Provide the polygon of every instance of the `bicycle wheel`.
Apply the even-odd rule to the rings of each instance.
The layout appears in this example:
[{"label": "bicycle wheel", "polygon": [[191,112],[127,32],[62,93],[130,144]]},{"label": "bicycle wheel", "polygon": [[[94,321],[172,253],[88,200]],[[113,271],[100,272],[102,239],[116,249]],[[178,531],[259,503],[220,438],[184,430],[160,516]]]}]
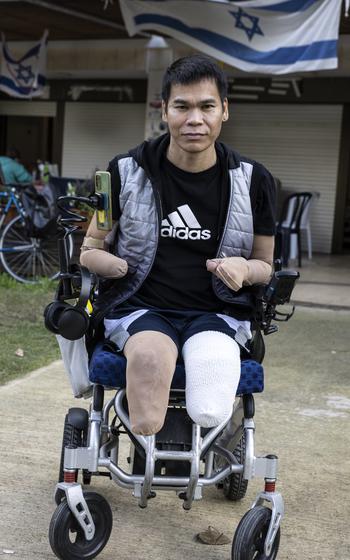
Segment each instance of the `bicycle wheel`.
[{"label": "bicycle wheel", "polygon": [[[17,216],[6,225],[0,238],[0,259],[5,271],[17,281],[30,284],[34,284],[39,282],[44,277],[51,279],[57,278],[59,271],[59,258],[57,240],[57,233],[42,238],[36,237],[31,237],[26,222],[22,216]],[[73,253],[73,240],[71,234],[68,238],[68,249],[70,258]]]}]

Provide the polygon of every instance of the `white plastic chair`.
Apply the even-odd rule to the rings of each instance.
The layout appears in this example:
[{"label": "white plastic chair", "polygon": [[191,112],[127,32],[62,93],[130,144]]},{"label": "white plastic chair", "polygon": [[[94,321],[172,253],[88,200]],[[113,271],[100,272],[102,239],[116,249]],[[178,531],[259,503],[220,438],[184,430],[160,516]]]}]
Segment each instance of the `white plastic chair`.
[{"label": "white plastic chair", "polygon": [[[313,192],[311,197],[306,202],[301,217],[299,226],[300,236],[304,230],[306,233],[307,243],[308,259],[312,260],[312,239],[310,221],[310,211],[315,199],[321,195],[317,192]],[[297,239],[298,233],[291,233],[290,240],[290,250],[289,259],[296,259],[298,255],[298,241]],[[297,200],[296,198],[291,198],[288,207],[286,219],[282,222],[282,227],[287,227],[291,222],[294,213]],[[291,228],[296,228],[295,218]]]},{"label": "white plastic chair", "polygon": [[301,235],[304,230],[307,236],[308,259],[312,259],[312,240],[310,222],[310,210],[314,199],[319,196],[319,193],[313,192],[298,192],[290,195],[285,201],[282,214],[282,218],[278,225],[279,231],[284,230],[284,243],[288,243],[289,247],[288,253],[286,254],[287,247],[284,248],[284,264],[287,264],[285,260],[298,258],[299,266],[301,266]]}]

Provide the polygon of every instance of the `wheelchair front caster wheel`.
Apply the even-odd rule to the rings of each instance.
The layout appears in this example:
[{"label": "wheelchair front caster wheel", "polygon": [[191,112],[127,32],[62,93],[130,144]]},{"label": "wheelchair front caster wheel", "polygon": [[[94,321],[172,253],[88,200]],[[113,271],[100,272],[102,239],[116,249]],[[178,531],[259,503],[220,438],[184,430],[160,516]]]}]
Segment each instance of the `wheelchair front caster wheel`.
[{"label": "wheelchair front caster wheel", "polygon": [[66,500],[62,501],[55,511],[52,517],[49,529],[49,539],[52,550],[57,557],[62,560],[90,560],[96,557],[100,553],[107,543],[110,536],[113,521],[111,508],[106,500],[100,495],[96,493],[91,492],[83,494],[91,514],[95,527],[95,535],[91,541],[86,540],[84,532],[69,507]]},{"label": "wheelchair front caster wheel", "polygon": [[279,528],[272,546],[271,553],[267,557],[264,551],[264,545],[271,518],[271,510],[264,506],[256,506],[245,514],[239,523],[234,536],[231,555],[232,560],[274,560],[277,556],[280,538],[280,530]]}]

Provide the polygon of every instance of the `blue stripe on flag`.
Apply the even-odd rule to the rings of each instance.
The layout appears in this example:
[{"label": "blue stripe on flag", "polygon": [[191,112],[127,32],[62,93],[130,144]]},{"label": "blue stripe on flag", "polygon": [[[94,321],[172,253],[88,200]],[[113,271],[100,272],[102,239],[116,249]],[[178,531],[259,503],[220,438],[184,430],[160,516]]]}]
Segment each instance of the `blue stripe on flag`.
[{"label": "blue stripe on flag", "polygon": [[30,57],[38,55],[43,44],[39,43],[38,44],[28,51],[18,62],[21,62],[26,59]]},{"label": "blue stripe on flag", "polygon": [[165,27],[171,28],[200,41],[205,44],[230,56],[249,62],[258,64],[281,65],[292,64],[304,60],[315,60],[333,58],[337,57],[337,40],[318,41],[311,44],[292,47],[286,47],[280,48],[270,51],[258,51],[241,43],[218,34],[206,29],[190,27],[186,25],[181,21],[172,17],[155,14],[141,14],[134,17],[135,25],[152,24],[161,25]]},{"label": "blue stripe on flag", "polygon": [[[14,81],[6,77],[7,76],[0,75],[0,84],[1,84],[16,92],[21,94],[22,95],[28,95],[34,92],[32,87],[30,87],[18,86]],[[42,87],[45,86],[46,82],[46,78],[44,76],[40,75],[39,75],[37,80],[38,86]],[[34,91],[38,91],[36,90],[40,88],[39,87],[34,89]]]},{"label": "blue stripe on flag", "polygon": [[261,10],[277,11],[287,13],[291,13],[300,11],[301,12],[307,10],[312,5],[320,2],[320,0],[288,0],[284,1],[282,0],[280,3],[272,5],[266,6],[260,6],[255,8]]},{"label": "blue stripe on flag", "polygon": [[12,64],[17,64],[26,60],[26,59],[39,54],[41,46],[41,44],[39,43],[31,49],[23,56],[19,59],[13,59],[10,54],[6,46],[4,45],[3,51],[3,55],[7,62],[11,63]]}]

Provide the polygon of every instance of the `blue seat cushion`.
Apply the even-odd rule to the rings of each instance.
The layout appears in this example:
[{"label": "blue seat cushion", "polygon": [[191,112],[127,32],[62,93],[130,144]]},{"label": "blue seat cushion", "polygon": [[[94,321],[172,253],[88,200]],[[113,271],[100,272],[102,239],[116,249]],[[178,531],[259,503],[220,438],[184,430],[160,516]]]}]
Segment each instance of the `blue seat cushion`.
[{"label": "blue seat cushion", "polygon": [[[92,355],[89,366],[89,377],[91,382],[103,385],[112,388],[125,388],[126,384],[126,360],[124,356],[113,351],[103,343],[99,343],[96,347]],[[241,363],[241,373],[240,380],[237,391],[237,395],[263,392],[264,387],[264,372],[261,364],[252,360],[243,360]],[[185,389],[185,372],[184,365],[179,363],[176,367],[171,387],[174,389]]]}]

